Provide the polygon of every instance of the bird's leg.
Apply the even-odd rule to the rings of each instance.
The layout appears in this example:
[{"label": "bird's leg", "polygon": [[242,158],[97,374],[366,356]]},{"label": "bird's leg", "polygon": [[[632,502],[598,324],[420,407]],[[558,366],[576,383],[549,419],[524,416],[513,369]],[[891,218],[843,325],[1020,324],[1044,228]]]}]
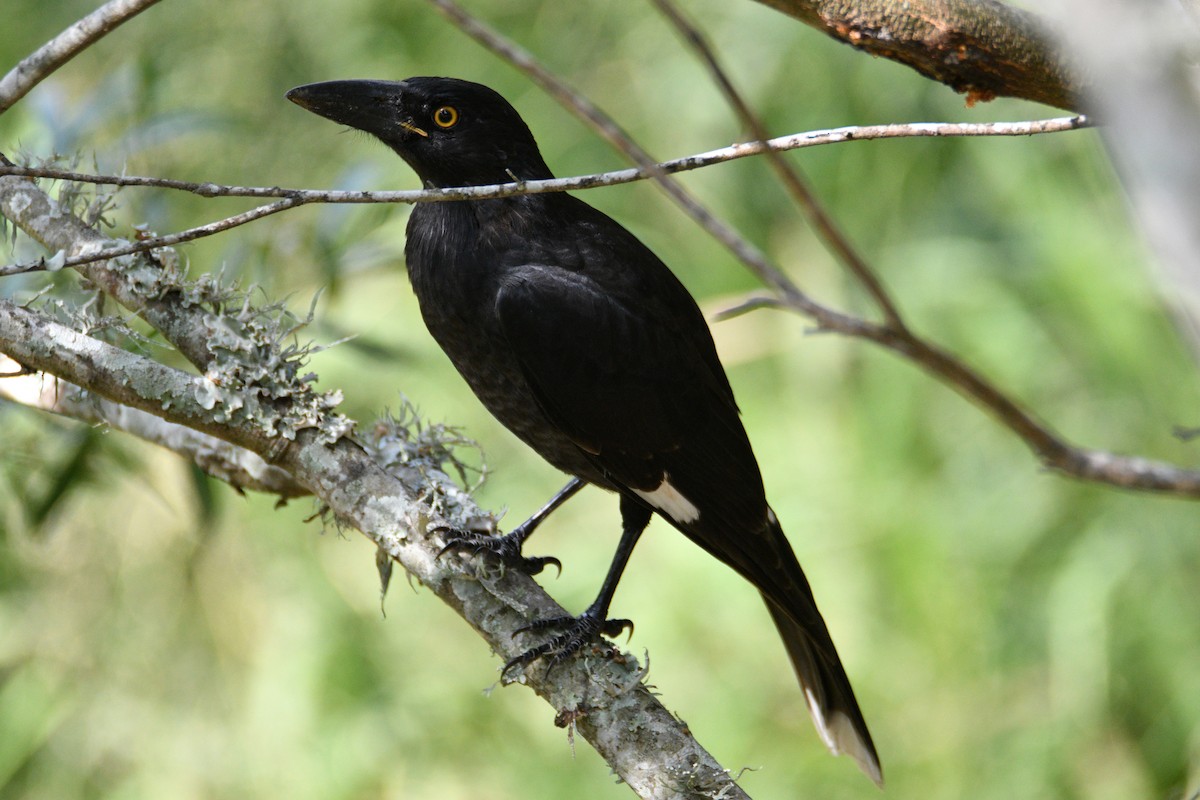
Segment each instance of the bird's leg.
[{"label": "bird's leg", "polygon": [[532,575],[540,573],[547,564],[553,564],[561,573],[561,561],[552,557],[526,557],[521,553],[524,543],[540,524],[555,510],[580,490],[585,484],[580,478],[573,479],[557,493],[540,509],[528,519],[506,535],[500,536],[474,531],[445,528],[441,530],[446,544],[438,554],[438,558],[452,551],[465,551],[475,554],[488,554],[504,564]]},{"label": "bird's leg", "polygon": [[607,619],[607,614],[621,576],[637,542],[652,516],[648,507],[622,496],[621,505],[623,532],[609,569],[596,600],[578,617],[557,617],[539,620],[515,630],[513,634],[559,628],[566,628],[562,633],[508,661],[502,671],[502,679],[512,670],[525,665],[541,657],[548,657],[547,674],[582,648],[601,636],[616,637],[627,629],[632,635],[633,623],[627,619]]}]

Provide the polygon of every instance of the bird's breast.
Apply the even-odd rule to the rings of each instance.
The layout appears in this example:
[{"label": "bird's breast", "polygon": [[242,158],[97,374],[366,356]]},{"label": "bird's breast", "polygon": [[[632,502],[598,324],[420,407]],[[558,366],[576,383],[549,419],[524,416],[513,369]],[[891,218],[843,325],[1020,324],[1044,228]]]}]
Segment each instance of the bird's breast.
[{"label": "bird's breast", "polygon": [[463,202],[419,205],[409,219],[406,257],[409,276],[427,329],[481,402],[493,416],[555,467],[603,486],[606,481],[573,441],[546,417],[500,327],[494,308],[504,264],[511,254],[500,243],[506,239],[480,226],[477,218]]}]

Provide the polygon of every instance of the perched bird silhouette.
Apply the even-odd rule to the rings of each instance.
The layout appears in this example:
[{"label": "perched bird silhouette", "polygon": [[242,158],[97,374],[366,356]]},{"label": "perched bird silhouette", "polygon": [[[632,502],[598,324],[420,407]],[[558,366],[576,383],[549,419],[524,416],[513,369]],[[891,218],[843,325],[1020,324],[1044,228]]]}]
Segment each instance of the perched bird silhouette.
[{"label": "perched bird silhouette", "polygon": [[[881,768],[868,728],[805,576],[766,498],[760,473],[705,319],[693,298],[663,262],[619,223],[565,192],[423,204],[414,207],[407,227],[406,266],[427,327],[487,410],[550,463],[575,478],[545,508],[507,536],[484,541],[463,533],[449,545],[488,549],[534,573],[553,559],[522,557],[522,543],[547,514],[586,483],[617,493],[624,532],[596,601],[578,618],[542,620],[529,628],[564,631],[505,665],[506,672],[544,656],[551,667],[600,635],[617,635],[630,622],[606,619],[617,583],[639,536],[655,513],[759,589],[793,664],[817,730],[832,753],[849,753],[869,777],[881,784]],[[357,80],[318,83],[291,89],[287,98],[318,115],[374,135],[401,156],[430,188],[487,185],[553,178],[527,125],[508,102],[487,86],[451,78],[415,77],[401,82]]]}]

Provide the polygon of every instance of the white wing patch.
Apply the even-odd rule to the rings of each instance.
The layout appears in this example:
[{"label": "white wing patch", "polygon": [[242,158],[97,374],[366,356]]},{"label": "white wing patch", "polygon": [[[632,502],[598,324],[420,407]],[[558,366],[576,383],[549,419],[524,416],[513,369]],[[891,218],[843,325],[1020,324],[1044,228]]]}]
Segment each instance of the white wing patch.
[{"label": "white wing patch", "polygon": [[664,473],[662,482],[656,489],[649,491],[633,490],[637,495],[649,503],[656,509],[664,513],[677,522],[685,524],[694,522],[700,518],[700,510],[669,482],[669,474]]}]

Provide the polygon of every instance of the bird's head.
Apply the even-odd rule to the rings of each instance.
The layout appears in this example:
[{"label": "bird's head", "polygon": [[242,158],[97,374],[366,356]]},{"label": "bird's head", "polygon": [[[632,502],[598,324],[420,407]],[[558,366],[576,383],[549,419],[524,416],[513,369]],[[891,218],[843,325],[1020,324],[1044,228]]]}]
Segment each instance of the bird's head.
[{"label": "bird's head", "polygon": [[427,184],[441,187],[496,184],[553,177],[541,156],[533,136],[515,109],[495,91],[480,84],[444,77],[415,77],[402,81],[350,80],[322,82],[297,87],[289,91],[286,98],[306,109],[331,120],[372,134],[397,152]]}]

